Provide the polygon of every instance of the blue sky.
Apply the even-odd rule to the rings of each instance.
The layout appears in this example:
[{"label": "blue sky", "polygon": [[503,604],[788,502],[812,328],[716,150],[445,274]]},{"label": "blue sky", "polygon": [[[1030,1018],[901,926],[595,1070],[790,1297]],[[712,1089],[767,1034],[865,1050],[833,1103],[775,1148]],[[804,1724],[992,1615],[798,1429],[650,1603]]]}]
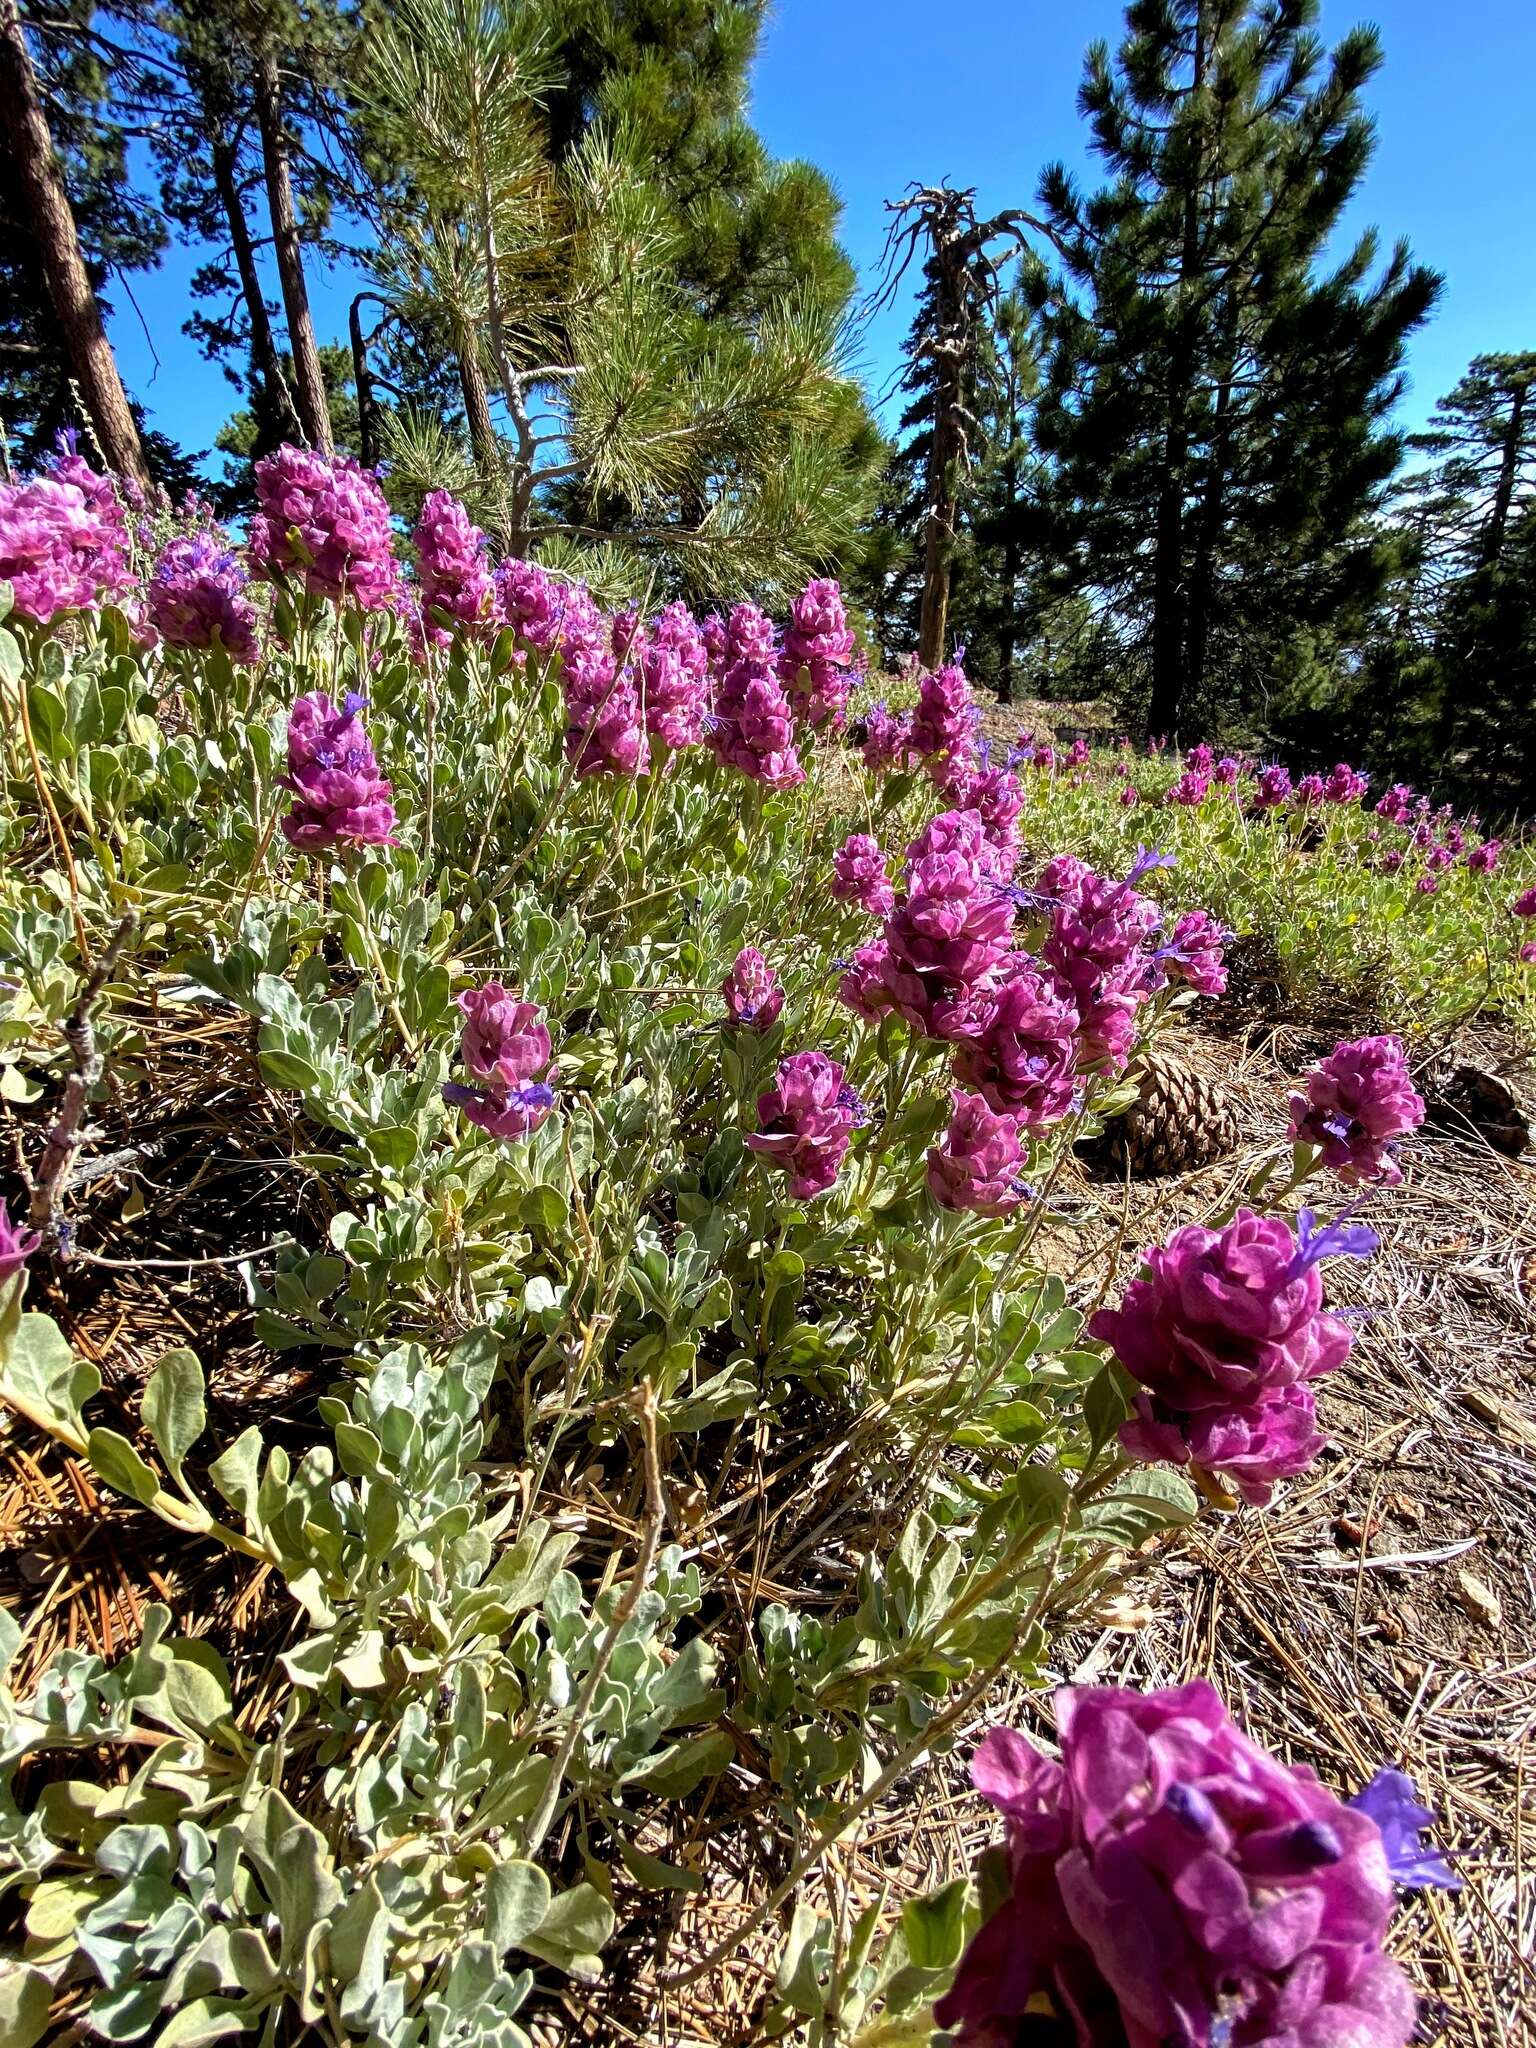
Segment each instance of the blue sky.
[{"label": "blue sky", "polygon": [[[1055,157],[1092,178],[1075,101],[1085,44],[1096,36],[1118,40],[1122,13],[1111,0],[776,0],[753,80],[753,117],[776,155],[806,157],[829,173],[845,203],[843,239],[867,282],[877,275],[885,229],[884,203],[914,180],[974,185],[985,210],[1030,201],[1041,165]],[[1416,427],[1477,352],[1536,347],[1536,133],[1528,95],[1536,67],[1536,0],[1376,0],[1374,7],[1324,0],[1321,30],[1331,42],[1361,18],[1377,23],[1387,58],[1367,97],[1380,129],[1376,159],[1344,226],[1350,235],[1374,223],[1387,244],[1400,235],[1447,280],[1440,310],[1412,344],[1405,420]],[[191,448],[206,447],[233,400],[228,385],[180,333],[197,252],[173,248],[161,270],[134,282],[134,295],[160,355],[158,374],[138,315],[119,286],[113,332],[127,383],[158,424]],[[907,295],[862,331],[859,367],[877,394],[896,367],[911,308]],[[350,285],[346,276],[316,276],[311,286],[322,339],[343,339]]]}]

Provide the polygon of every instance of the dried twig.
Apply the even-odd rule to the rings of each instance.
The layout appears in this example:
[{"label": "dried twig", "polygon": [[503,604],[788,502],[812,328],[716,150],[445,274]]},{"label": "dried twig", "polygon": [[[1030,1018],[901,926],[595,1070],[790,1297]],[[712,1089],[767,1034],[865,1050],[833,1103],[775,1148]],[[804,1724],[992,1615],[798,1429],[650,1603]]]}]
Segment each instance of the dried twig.
[{"label": "dried twig", "polygon": [[48,1135],[31,1190],[29,1221],[51,1247],[59,1241],[56,1213],[68,1186],[71,1164],[81,1141],[80,1126],[91,1091],[101,1079],[105,1059],[96,1043],[90,1008],[115,970],[138,919],[132,909],[123,915],[108,945],[86,979],[62,1031],[73,1056],[73,1068],[66,1083],[60,1113]]}]

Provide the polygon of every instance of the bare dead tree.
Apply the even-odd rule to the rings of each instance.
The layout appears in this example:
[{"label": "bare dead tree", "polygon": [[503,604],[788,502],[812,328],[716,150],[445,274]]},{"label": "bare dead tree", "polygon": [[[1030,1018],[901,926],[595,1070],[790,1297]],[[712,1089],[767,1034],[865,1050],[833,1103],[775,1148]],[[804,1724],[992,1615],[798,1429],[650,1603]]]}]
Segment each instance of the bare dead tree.
[{"label": "bare dead tree", "polygon": [[1017,207],[981,220],[976,215],[974,189],[914,187],[903,199],[886,203],[890,221],[879,283],[866,305],[869,313],[890,304],[905,273],[921,248],[926,250],[924,269],[933,286],[933,313],[918,337],[917,354],[933,366],[934,406],[925,488],[924,567],[917,656],[924,667],[935,668],[943,658],[958,507],[978,428],[968,400],[1000,291],[1002,269],[1036,234],[1057,241],[1048,223]]}]

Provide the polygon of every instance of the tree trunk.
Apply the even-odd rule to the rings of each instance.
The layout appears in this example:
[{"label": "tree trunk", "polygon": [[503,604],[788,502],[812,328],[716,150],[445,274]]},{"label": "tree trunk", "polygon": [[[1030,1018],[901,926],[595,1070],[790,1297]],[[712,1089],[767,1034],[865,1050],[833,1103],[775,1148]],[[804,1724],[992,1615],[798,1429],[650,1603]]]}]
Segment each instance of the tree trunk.
[{"label": "tree trunk", "polygon": [[1501,452],[1500,470],[1489,520],[1483,539],[1480,554],[1480,566],[1487,569],[1495,568],[1502,553],[1520,457],[1530,387],[1522,381],[1513,385],[1511,412]]},{"label": "tree trunk", "polygon": [[[1189,449],[1188,410],[1195,355],[1195,337],[1187,309],[1178,308],[1178,339],[1170,361],[1169,407],[1154,533],[1152,648],[1152,683],[1147,726],[1151,736],[1176,737],[1187,682],[1186,635],[1188,592],[1183,571],[1185,472]],[[1198,159],[1191,165],[1185,187],[1180,287],[1187,288],[1197,269],[1199,254],[1199,196],[1202,171]],[[1193,58],[1193,90],[1199,92],[1204,82],[1206,50],[1202,12],[1197,9]]]},{"label": "tree trunk", "polygon": [[487,476],[493,475],[498,467],[498,448],[487,388],[479,353],[478,339],[472,330],[464,330],[456,338],[456,361],[471,447],[477,469]]},{"label": "tree trunk", "polygon": [[276,258],[294,367],[298,413],[307,444],[329,456],[334,450],[318,350],[307,295],[280,102],[277,66],[270,46],[258,51],[255,67],[255,99]]},{"label": "tree trunk", "polygon": [[[1015,512],[1018,482],[1016,457],[1011,446],[1004,468],[1004,482],[1007,508],[1002,557],[1000,622],[999,628],[999,700],[1006,705],[1015,701],[1013,672],[1017,635],[1016,595],[1020,564]],[[1016,420],[1009,425],[1016,428]]]},{"label": "tree trunk", "polygon": [[1233,435],[1232,382],[1235,375],[1240,309],[1235,291],[1227,296],[1222,322],[1221,347],[1222,376],[1213,408],[1206,482],[1195,524],[1194,550],[1188,584],[1186,615],[1186,683],[1198,694],[1206,677],[1215,559],[1225,507],[1225,495]]},{"label": "tree trunk", "polygon": [[254,248],[237,177],[237,146],[230,132],[229,110],[218,107],[205,80],[198,79],[198,92],[210,141],[214,183],[225,217],[247,314],[255,408],[259,419],[279,441],[300,442],[304,435],[276,343],[258,272]]},{"label": "tree trunk", "polygon": [[[950,593],[951,562],[957,513],[959,368],[956,356],[947,355],[935,395],[935,410],[929,454],[923,581],[919,621],[918,658],[923,669],[934,670],[942,663]],[[950,321],[941,319],[940,335],[952,330]]]},{"label": "tree trunk", "polygon": [[146,489],[150,483],[137,427],[124,389],[81,252],[73,213],[38,92],[37,83],[16,0],[0,0],[0,119],[21,190],[27,228],[35,239],[51,303],[65,341],[69,364],[104,459],[112,471]]},{"label": "tree trunk", "polygon": [[365,468],[375,468],[380,458],[379,435],[379,410],[368,360],[368,343],[363,333],[360,309],[363,302],[374,295],[362,292],[354,297],[349,308],[349,332],[358,416],[359,458]]}]

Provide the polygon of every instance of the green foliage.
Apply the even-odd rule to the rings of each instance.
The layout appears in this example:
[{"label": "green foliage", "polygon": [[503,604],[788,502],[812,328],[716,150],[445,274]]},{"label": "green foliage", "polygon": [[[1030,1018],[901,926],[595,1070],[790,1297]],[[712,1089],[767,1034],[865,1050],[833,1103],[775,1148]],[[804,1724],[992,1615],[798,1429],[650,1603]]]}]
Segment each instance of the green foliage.
[{"label": "green foliage", "polygon": [[[0,1697],[0,1877],[25,1925],[0,1992],[21,2035],[58,2001],[103,2038],[198,2041],[315,2029],[329,2041],[524,2043],[549,1985],[593,1981],[659,1890],[687,1897],[709,1881],[707,1815],[750,1813],[782,1858],[857,1825],[867,1787],[952,1742],[955,1703],[1005,1670],[1040,1676],[1052,1634],[1119,1582],[1131,1553],[1196,1510],[1181,1478],[1124,1472],[1112,1441],[1121,1401],[1061,1280],[1038,1270],[1039,1208],[996,1219],[941,1214],[924,1192],[924,1156],[947,1112],[945,1050],[859,1025],[834,999],[831,960],[858,942],[860,919],[826,894],[832,850],[858,825],[902,843],[933,806],[914,784],[871,785],[833,744],[810,746],[806,789],[762,793],[697,749],[636,784],[568,776],[557,672],[465,639],[418,664],[392,615],[336,617],[274,594],[275,634],[259,666],[136,645],[115,611],[54,636],[8,627],[7,702],[22,688],[95,951],[130,904],[140,918],[92,1026],[109,1065],[98,1115],[156,1101],[156,1043],[143,1017],[246,1032],[248,1079],[294,1136],[286,1169],[312,1191],[282,1234],[239,1260],[256,1342],[320,1362],[314,1411],[239,1427],[206,1385],[199,1337],[156,1358],[136,1401],[108,1409],[97,1370],[9,1283],[0,1307],[0,1397],[25,1433],[55,1438],[150,1530],[259,1564],[285,1625],[274,1671],[260,1683],[152,1608],[138,1647],[111,1666],[79,1649],[34,1668],[21,1613],[0,1623],[14,1682]],[[70,879],[40,823],[29,763],[6,754],[0,1066],[11,1103],[51,1098],[70,1060],[60,1033],[83,981]],[[805,1909],[794,1919],[774,1998],[814,2035],[852,2022],[913,2025],[952,1962],[972,1910],[958,1892],[860,1920],[850,1948]],[[398,844],[300,858],[276,832],[285,709],[304,688],[357,686],[395,794]],[[494,973],[547,1011],[558,1050],[558,1107],[526,1142],[496,1143],[442,1096],[457,1067],[455,994]],[[744,1141],[776,1058],[815,1043],[832,1047],[878,1112],[829,1197],[796,1204]],[[712,1530],[752,1483],[775,1489],[784,1552],[832,1544],[841,1575],[807,1601],[777,1569],[749,1593]],[[785,1017],[766,1035],[723,1030],[710,991],[745,942],[770,944],[789,989]],[[1036,1143],[1033,1178],[1093,1115]],[[86,1249],[96,1229],[83,1191],[73,1222]]]},{"label": "green foliage", "polygon": [[1019,501],[1020,534],[1053,562],[1060,590],[1093,593],[1116,627],[1108,670],[1156,733],[1191,735],[1229,705],[1252,705],[1256,672],[1270,690],[1290,684],[1315,635],[1348,645],[1392,566],[1369,522],[1402,453],[1388,418],[1400,390],[1404,342],[1435,302],[1439,282],[1398,243],[1375,275],[1376,235],[1365,233],[1331,270],[1320,270],[1330,238],[1369,161],[1373,133],[1359,96],[1381,62],[1374,31],[1352,31],[1326,59],[1314,31],[1316,0],[1277,11],[1240,0],[1174,0],[1130,12],[1127,36],[1113,61],[1105,44],[1090,47],[1080,100],[1109,181],[1086,197],[1059,165],[1046,171],[1039,194],[1045,225],[1066,266],[1061,288],[1040,287],[1049,370],[1036,415],[1039,446],[1049,465],[1042,490]]}]

